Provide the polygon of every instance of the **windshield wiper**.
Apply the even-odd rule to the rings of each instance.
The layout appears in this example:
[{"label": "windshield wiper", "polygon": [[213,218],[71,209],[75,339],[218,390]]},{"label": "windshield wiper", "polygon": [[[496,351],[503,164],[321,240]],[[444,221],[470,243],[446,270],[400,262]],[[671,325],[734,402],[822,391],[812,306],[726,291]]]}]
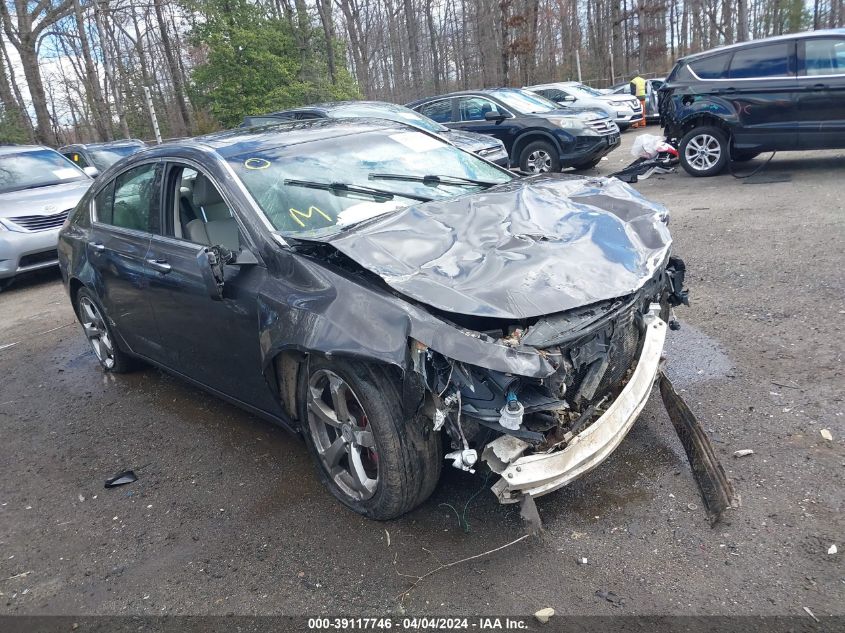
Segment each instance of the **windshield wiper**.
[{"label": "windshield wiper", "polygon": [[284,180],[284,185],[310,188],[328,191],[334,194],[339,195],[343,193],[349,193],[370,196],[377,199],[390,200],[397,196],[425,202],[432,201],[431,197],[367,187],[338,182],[324,182],[300,180]]},{"label": "windshield wiper", "polygon": [[486,188],[492,187],[501,183],[477,180],[473,179],[456,176],[450,176],[428,175],[421,176],[405,174],[375,173],[370,173],[368,179],[375,180],[393,180],[400,181],[419,182],[428,185],[461,185],[482,186]]}]

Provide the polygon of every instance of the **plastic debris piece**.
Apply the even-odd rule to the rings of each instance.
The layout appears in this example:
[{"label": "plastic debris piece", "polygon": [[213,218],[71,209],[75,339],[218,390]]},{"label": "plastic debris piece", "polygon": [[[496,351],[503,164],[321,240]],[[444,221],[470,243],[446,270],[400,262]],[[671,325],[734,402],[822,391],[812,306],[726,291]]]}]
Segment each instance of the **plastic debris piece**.
[{"label": "plastic debris piece", "polygon": [[106,480],[104,486],[106,488],[111,488],[132,483],[138,480],[133,470],[126,470]]},{"label": "plastic debris piece", "polygon": [[615,607],[624,604],[625,599],[619,596],[613,592],[605,589],[598,589],[595,593],[596,596],[607,601],[612,603]]},{"label": "plastic debris piece", "polygon": [[577,563],[580,565],[587,565],[588,563],[588,559],[585,557],[581,557],[577,559]]},{"label": "plastic debris piece", "polygon": [[822,429],[821,428],[820,433],[823,438],[824,439],[828,441],[832,441],[833,439],[831,432],[827,429]]},{"label": "plastic debris piece", "polygon": [[803,609],[810,617],[817,622],[821,622],[819,620],[808,607],[804,606]]},{"label": "plastic debris piece", "polygon": [[551,617],[555,614],[555,610],[551,607],[547,607],[539,610],[533,615],[539,622],[544,624],[548,622]]},{"label": "plastic debris piece", "polygon": [[754,451],[751,449],[742,449],[734,452],[733,455],[736,458],[738,458],[754,454]]},{"label": "plastic debris piece", "polygon": [[828,555],[832,555],[837,554],[838,550],[836,544],[832,544],[827,551]]}]

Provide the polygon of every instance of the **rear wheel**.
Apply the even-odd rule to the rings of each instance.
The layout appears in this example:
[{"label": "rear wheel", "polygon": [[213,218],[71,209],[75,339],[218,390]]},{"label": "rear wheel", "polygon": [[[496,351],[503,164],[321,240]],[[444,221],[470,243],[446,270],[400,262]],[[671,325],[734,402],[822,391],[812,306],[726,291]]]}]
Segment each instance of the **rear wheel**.
[{"label": "rear wheel", "polygon": [[345,360],[312,358],[307,372],[302,372],[300,411],[306,443],[315,460],[320,480],[338,500],[362,515],[379,520],[395,518],[411,510],[430,496],[439,480],[442,458],[440,436],[420,420],[404,418],[399,396],[399,386],[384,368]]},{"label": "rear wheel", "polygon": [[521,170],[527,173],[532,174],[555,172],[559,172],[561,168],[560,160],[557,152],[553,145],[546,141],[535,141],[527,145],[521,152],[519,164]]},{"label": "rear wheel", "polygon": [[707,126],[695,127],[683,137],[679,145],[680,160],[683,167],[691,176],[704,177],[716,175],[723,170],[729,159],[729,147],[727,135],[719,128]]},{"label": "rear wheel", "polygon": [[116,373],[124,373],[132,369],[134,364],[132,358],[120,349],[110,327],[107,322],[104,311],[95,297],[87,288],[81,288],[76,294],[76,312],[84,333],[104,371]]},{"label": "rear wheel", "polygon": [[9,288],[15,281],[15,277],[6,278],[0,279],[0,292],[1,292]]}]

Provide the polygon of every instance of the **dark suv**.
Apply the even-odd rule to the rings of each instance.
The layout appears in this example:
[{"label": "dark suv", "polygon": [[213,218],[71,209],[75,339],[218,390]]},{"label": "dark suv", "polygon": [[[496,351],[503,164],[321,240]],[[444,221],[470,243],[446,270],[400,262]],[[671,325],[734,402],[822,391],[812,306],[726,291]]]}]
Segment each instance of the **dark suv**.
[{"label": "dark suv", "polygon": [[729,160],[740,161],[750,160],[762,152],[844,148],[845,144],[845,29],[834,29],[782,36],[725,47],[685,57],[678,61],[660,91],[661,120],[668,138],[679,141],[681,164],[692,176],[711,176],[721,172]]},{"label": "dark suv", "polygon": [[524,90],[508,88],[458,92],[414,101],[407,106],[450,128],[494,136],[503,142],[509,154],[511,164],[528,173],[559,172],[561,168],[590,169],[620,143],[619,127],[607,117],[593,112],[576,112],[566,109],[543,97]]}]

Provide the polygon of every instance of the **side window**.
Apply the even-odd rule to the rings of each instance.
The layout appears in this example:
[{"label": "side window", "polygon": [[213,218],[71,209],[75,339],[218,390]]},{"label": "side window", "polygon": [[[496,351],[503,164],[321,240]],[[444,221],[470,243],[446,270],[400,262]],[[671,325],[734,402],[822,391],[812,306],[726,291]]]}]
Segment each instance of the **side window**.
[{"label": "side window", "polygon": [[188,166],[175,165],[168,180],[172,189],[167,198],[172,207],[172,221],[168,222],[167,235],[198,244],[210,246],[222,246],[233,251],[239,251],[241,247],[240,231],[232,212],[217,188],[207,176]]},{"label": "side window", "polygon": [[484,121],[486,112],[500,113],[501,109],[494,103],[487,99],[479,97],[464,97],[459,100],[459,109],[461,121]]},{"label": "side window", "polygon": [[452,99],[445,99],[422,105],[423,106],[418,107],[417,111],[439,123],[446,123],[451,122],[452,114]]},{"label": "side window", "polygon": [[68,152],[63,154],[67,158],[73,162],[81,168],[88,166],[88,163],[85,159],[83,155],[77,152]]},{"label": "side window", "polygon": [[160,188],[159,169],[157,164],[145,164],[122,173],[95,197],[96,217],[99,222],[118,227],[156,233],[159,232],[159,200]]},{"label": "side window", "polygon": [[758,46],[737,50],[734,54],[730,65],[729,78],[735,79],[752,78],[781,77],[794,75],[790,62],[793,42],[780,42],[762,46]]},{"label": "side window", "polygon": [[726,77],[726,70],[727,64],[730,58],[730,53],[726,53],[709,57],[691,62],[689,66],[696,75],[701,79],[720,79]]},{"label": "side window", "polygon": [[811,38],[804,41],[804,74],[808,76],[821,75],[845,75],[845,39],[837,38]]},{"label": "side window", "polygon": [[543,89],[543,90],[534,91],[541,96],[554,101],[562,101],[566,95],[561,90],[555,89]]}]

